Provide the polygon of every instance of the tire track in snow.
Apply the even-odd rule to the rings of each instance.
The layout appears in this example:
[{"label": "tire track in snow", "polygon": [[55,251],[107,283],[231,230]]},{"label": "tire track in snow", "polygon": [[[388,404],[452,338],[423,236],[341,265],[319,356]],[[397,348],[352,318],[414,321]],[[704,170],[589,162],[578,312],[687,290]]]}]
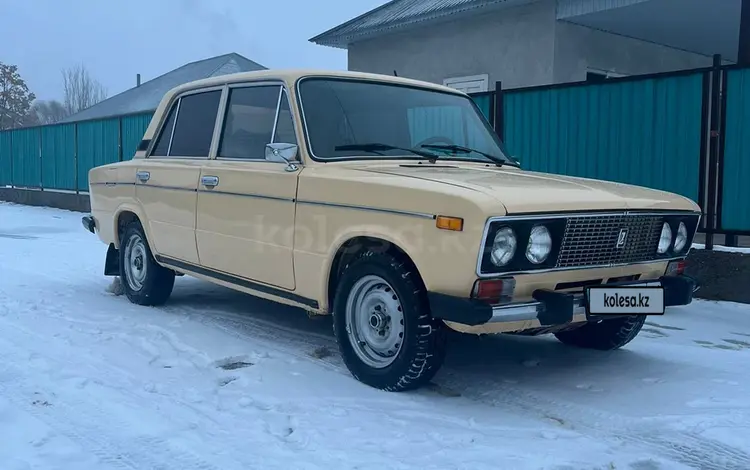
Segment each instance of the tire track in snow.
[{"label": "tire track in snow", "polygon": [[[50,407],[38,408],[31,404],[40,396],[31,391],[34,387],[26,379],[22,369],[14,364],[24,364],[30,351],[54,365],[58,371],[64,366],[59,359],[30,345],[49,345],[49,339],[14,325],[18,331],[32,337],[33,341],[19,341],[18,337],[2,339],[5,360],[0,371],[5,372],[5,380],[0,385],[0,393],[29,413],[94,454],[103,462],[117,468],[147,469],[166,469],[177,463],[179,469],[220,470],[183,446],[155,436],[138,435],[139,430],[133,425],[103,410],[99,399],[84,388],[71,393],[63,387],[56,388],[65,395],[58,395]],[[114,390],[119,396],[133,399],[128,403],[118,403],[123,407],[133,409],[143,408],[143,403],[149,401],[125,388]],[[108,375],[131,375],[98,359],[91,358],[99,370],[112,370]],[[119,432],[115,438],[111,438],[113,429]],[[125,436],[124,430],[132,432],[134,436]],[[168,418],[157,410],[149,410]],[[7,384],[14,384],[11,390]]]},{"label": "tire track in snow", "polygon": [[[182,445],[156,436],[139,435],[140,431],[134,423],[127,422],[104,410],[99,404],[100,398],[84,388],[71,393],[66,389],[58,387],[58,394],[49,406],[41,408],[32,404],[42,396],[32,391],[35,387],[28,383],[22,368],[12,365],[25,363],[30,352],[54,365],[58,371],[64,366],[58,358],[28,346],[35,344],[50,344],[49,339],[14,325],[10,325],[34,341],[0,339],[5,361],[0,367],[0,372],[4,379],[0,384],[0,393],[14,404],[94,455],[103,463],[113,468],[130,469],[149,469],[216,470],[220,469]],[[168,423],[171,417],[157,404],[152,404],[148,398],[137,394],[126,388],[118,388],[113,391],[126,401],[118,403],[122,408],[147,410],[162,417]],[[206,420],[205,413],[190,406],[192,411],[201,415],[201,427],[215,435],[221,435],[222,442],[229,443],[228,447],[240,449],[246,443],[233,438],[215,419]],[[108,370],[104,377],[115,375],[136,379],[133,375],[117,367],[95,358],[89,358],[99,370]],[[181,401],[175,397],[167,397],[164,408],[174,408],[173,401]],[[176,408],[189,404],[181,402]],[[112,438],[114,430],[117,434]]]},{"label": "tire track in snow", "polygon": [[[489,377],[483,377],[479,384],[457,382],[466,378],[457,370],[451,371],[455,378],[446,380],[448,388],[458,391],[465,398],[488,405],[514,409],[541,419],[548,419],[553,416],[574,424],[575,429],[595,436],[608,437],[654,452],[675,462],[701,470],[750,470],[750,454],[729,445],[690,432],[665,429],[656,424],[605,412],[563,401],[555,401],[528,391],[510,388],[504,383]],[[350,375],[340,359],[334,338],[276,325],[272,322],[218,309],[201,310],[185,307],[182,311],[191,313],[190,317],[208,326],[218,327],[237,337],[255,341],[261,338],[266,342],[277,342],[273,348],[311,362],[320,363],[345,375]],[[316,359],[303,354],[295,353],[295,349],[311,349],[322,346],[334,348],[336,357]],[[492,390],[477,394],[476,389]],[[437,382],[444,382],[439,373]],[[287,347],[278,347],[279,341]],[[497,397],[498,392],[502,393],[502,398]],[[619,423],[610,426],[604,423]]]},{"label": "tire track in snow", "polygon": [[[178,447],[162,438],[145,436],[125,437],[121,431],[132,427],[123,421],[114,419],[112,415],[104,412],[93,400],[86,403],[78,401],[77,406],[70,406],[67,401],[76,403],[68,397],[61,397],[49,406],[42,409],[30,404],[39,396],[30,392],[17,368],[13,368],[15,377],[11,382],[15,385],[12,390],[0,382],[0,392],[4,397],[60,434],[80,445],[84,450],[93,454],[104,464],[114,468],[138,470],[149,469],[168,469],[175,465],[180,469],[191,470],[220,470],[218,468],[184,448]],[[120,434],[112,439],[112,429],[119,430]],[[6,373],[11,369],[7,366],[2,369]],[[86,409],[85,414],[80,413],[79,409]]]},{"label": "tire track in snow", "polygon": [[[447,380],[447,385],[467,399],[487,405],[513,409],[540,419],[548,419],[553,416],[573,424],[576,430],[596,436],[607,437],[645,449],[650,450],[673,461],[702,470],[747,470],[750,466],[750,454],[723,443],[689,432],[665,429],[651,423],[644,425],[644,421],[600,411],[567,402],[554,400],[525,390],[511,389],[505,384],[493,378],[483,376],[479,382],[464,383],[466,378],[457,370],[451,371],[456,378]],[[174,307],[167,306],[157,309],[169,314],[186,314],[187,319],[217,328],[237,338],[249,340],[277,352],[295,357],[300,360],[317,364],[345,375],[350,376],[340,359],[334,338],[306,331],[222,309],[193,307],[189,305]],[[313,358],[308,353],[321,346],[332,348],[333,355],[325,358]],[[618,427],[606,426],[606,422],[621,423]],[[491,391],[477,394],[478,389]],[[440,373],[437,382],[443,381]]]},{"label": "tire track in snow", "polygon": [[600,436],[605,439],[609,438],[655,452],[659,455],[678,463],[702,470],[750,470],[750,454],[729,445],[686,431],[671,430],[648,420],[627,417],[559,400],[552,400],[547,396],[542,396],[526,390],[509,389],[507,385],[489,380],[489,384],[494,390],[479,395],[467,387],[456,387],[455,379],[447,382],[469,399],[504,408],[509,406],[544,419],[560,420],[577,431],[594,436]]}]

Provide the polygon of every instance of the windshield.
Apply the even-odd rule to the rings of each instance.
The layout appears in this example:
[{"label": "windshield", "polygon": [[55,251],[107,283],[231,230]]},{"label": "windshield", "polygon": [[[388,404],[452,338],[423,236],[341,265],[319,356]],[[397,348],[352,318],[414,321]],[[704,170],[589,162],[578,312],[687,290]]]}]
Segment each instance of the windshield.
[{"label": "windshield", "polygon": [[426,158],[403,149],[413,149],[444,159],[456,159],[491,163],[492,159],[515,164],[502,150],[502,144],[479,110],[471,99],[461,95],[380,82],[316,77],[302,79],[299,84],[299,91],[310,148],[314,158],[320,160],[350,158]]}]

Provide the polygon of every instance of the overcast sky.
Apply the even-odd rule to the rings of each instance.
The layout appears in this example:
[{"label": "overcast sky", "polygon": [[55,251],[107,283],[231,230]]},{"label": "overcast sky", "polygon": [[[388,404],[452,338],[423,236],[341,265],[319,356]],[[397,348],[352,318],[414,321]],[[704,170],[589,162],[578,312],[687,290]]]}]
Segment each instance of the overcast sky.
[{"label": "overcast sky", "polygon": [[308,43],[309,38],[382,4],[387,0],[0,0],[0,62],[18,65],[19,71],[31,90],[41,99],[60,99],[62,94],[61,68],[84,63],[93,76],[101,82],[112,96],[135,85],[137,72],[146,81],[189,62],[231,52],[236,52],[269,68],[291,68],[300,67],[346,69],[346,51]]}]

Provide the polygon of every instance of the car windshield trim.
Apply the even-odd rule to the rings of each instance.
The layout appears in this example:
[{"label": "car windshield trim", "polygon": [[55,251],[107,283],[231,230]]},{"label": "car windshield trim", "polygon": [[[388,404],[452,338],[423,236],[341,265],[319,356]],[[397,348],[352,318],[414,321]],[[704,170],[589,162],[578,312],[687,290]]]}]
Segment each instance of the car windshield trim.
[{"label": "car windshield trim", "polygon": [[[303,140],[310,158],[314,161],[322,163],[348,161],[414,160],[424,160],[424,157],[409,155],[405,152],[397,155],[355,155],[333,156],[318,156],[314,152],[309,129],[309,116],[305,109],[305,102],[302,96],[302,90],[304,82],[313,81],[350,82],[403,88],[455,97],[466,101],[475,112],[483,128],[499,152],[498,158],[503,160],[503,165],[519,166],[517,161],[509,155],[504,144],[489,123],[473,99],[459,92],[415,84],[396,82],[367,78],[362,78],[332,75],[308,75],[297,78],[294,85],[294,95],[299,112],[304,136]],[[483,157],[479,158],[467,157],[457,158],[442,154],[439,159],[445,161],[476,163],[495,165],[495,163]]]}]

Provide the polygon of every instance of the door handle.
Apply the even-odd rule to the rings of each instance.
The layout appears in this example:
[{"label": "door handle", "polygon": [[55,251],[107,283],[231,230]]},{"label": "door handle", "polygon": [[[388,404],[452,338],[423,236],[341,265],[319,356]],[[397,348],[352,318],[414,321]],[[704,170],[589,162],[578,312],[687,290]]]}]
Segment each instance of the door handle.
[{"label": "door handle", "polygon": [[211,188],[216,187],[219,183],[219,178],[215,176],[202,176],[201,179],[201,183],[205,186]]},{"label": "door handle", "polygon": [[150,177],[150,173],[147,171],[138,171],[136,174],[137,179],[142,182],[144,182],[148,181]]}]

